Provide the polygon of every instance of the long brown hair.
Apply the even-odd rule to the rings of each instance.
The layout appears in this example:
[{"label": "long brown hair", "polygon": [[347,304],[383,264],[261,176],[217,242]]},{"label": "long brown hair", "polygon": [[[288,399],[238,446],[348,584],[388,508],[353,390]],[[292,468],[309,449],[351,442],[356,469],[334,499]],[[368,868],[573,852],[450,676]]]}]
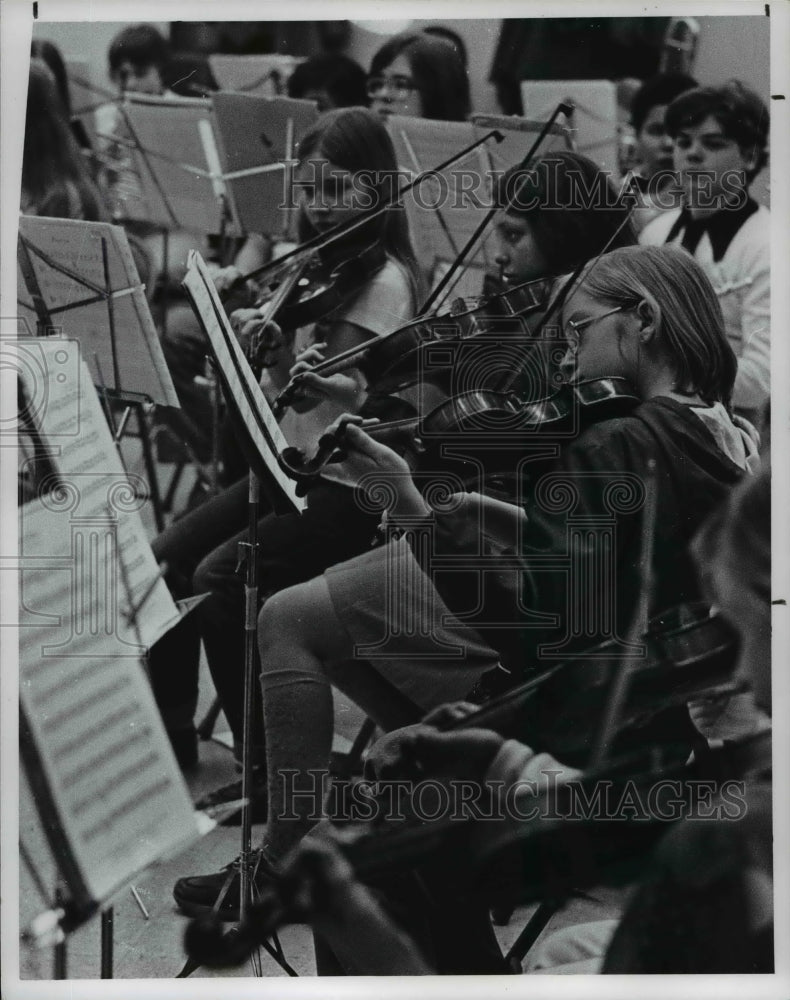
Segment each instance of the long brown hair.
[{"label": "long brown hair", "polygon": [[415,84],[420,94],[424,118],[454,121],[462,121],[468,118],[471,110],[470,91],[467,70],[459,47],[460,39],[455,44],[448,38],[421,31],[402,33],[387,41],[373,56],[370,68],[370,75],[375,76],[383,72],[401,55],[408,61]]},{"label": "long brown hair", "polygon": [[[301,163],[312,157],[322,157],[333,164],[353,174],[364,174],[365,179],[372,182],[372,194],[379,203],[390,199],[396,190],[398,176],[396,155],[388,132],[377,115],[365,108],[356,107],[331,110],[322,115],[315,127],[303,138],[299,146],[298,157]],[[387,211],[363,227],[367,237],[380,240],[386,252],[400,263],[406,271],[410,281],[415,309],[422,293],[422,277],[410,238],[407,218],[402,206],[392,205]],[[302,241],[314,235],[315,231],[304,212],[300,212],[298,224],[299,236]]]},{"label": "long brown hair", "polygon": [[[33,207],[38,215],[66,218],[80,217],[89,221],[104,221],[109,217],[100,195],[91,179],[81,153],[67,121],[53,75],[42,60],[32,58],[30,68],[22,172],[22,198]],[[79,199],[79,206],[75,206],[69,192],[69,181],[76,191]]]}]

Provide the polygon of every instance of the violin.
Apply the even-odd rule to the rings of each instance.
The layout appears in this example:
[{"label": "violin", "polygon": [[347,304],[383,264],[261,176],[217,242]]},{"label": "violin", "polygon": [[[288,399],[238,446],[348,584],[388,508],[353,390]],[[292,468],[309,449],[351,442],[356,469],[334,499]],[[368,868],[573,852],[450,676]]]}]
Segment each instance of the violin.
[{"label": "violin", "polygon": [[[525,683],[492,697],[490,693],[495,683],[485,674],[470,696],[470,700],[484,702],[476,712],[442,728],[449,731],[473,728],[491,729],[505,737],[521,740],[537,751],[545,751],[574,766],[585,766],[597,735],[596,724],[614,677],[627,653],[618,640],[609,639],[577,657],[533,674]],[[647,632],[642,637],[643,655],[634,656],[628,668],[628,698],[620,716],[614,745],[625,746],[638,745],[642,730],[661,712],[712,692],[734,694],[744,688],[731,682],[740,646],[738,633],[719,613],[700,601],[674,607],[651,619]],[[506,675],[502,667],[492,673]]]},{"label": "violin", "polygon": [[[419,317],[384,336],[377,336],[313,367],[311,373],[327,377],[356,366],[363,373],[372,391],[381,394],[391,394],[412,387],[418,380],[426,378],[425,350],[429,347],[447,348],[446,360],[433,369],[433,377],[445,379],[454,366],[459,345],[471,339],[485,334],[501,342],[524,344],[541,318],[553,284],[551,279],[540,278],[509,289],[490,299],[476,298],[455,300],[447,314]],[[274,401],[273,408],[276,414],[289,405],[298,390],[301,375],[296,375]],[[502,310],[510,322],[503,323]]]},{"label": "violin", "polygon": [[359,251],[353,251],[346,245],[325,247],[283,267],[282,272],[264,293],[255,299],[254,308],[269,307],[261,322],[273,324],[267,333],[265,325],[254,350],[249,346],[244,352],[256,377],[260,377],[264,357],[282,345],[274,321],[283,330],[294,330],[323,318],[352,300],[386,263],[386,252],[380,241],[369,244]]},{"label": "violin", "polygon": [[[438,405],[423,417],[416,416],[380,423],[367,421],[361,426],[373,438],[388,444],[405,457],[413,469],[423,462],[420,457],[432,452],[435,460],[442,461],[436,453],[439,445],[455,438],[462,440],[466,451],[479,449],[486,462],[499,462],[497,451],[491,451],[506,442],[522,450],[537,443],[539,452],[531,469],[535,476],[557,457],[558,449],[554,442],[575,436],[592,423],[628,413],[641,401],[625,378],[609,378],[562,384],[554,393],[526,404],[515,394],[484,390],[474,390],[451,397]],[[345,425],[334,435],[325,434],[319,440],[316,452],[310,460],[297,448],[287,448],[278,457],[280,469],[306,489],[330,462],[341,460]]]},{"label": "violin", "polygon": [[[430,862],[432,872],[446,875],[448,886],[455,882],[462,864],[464,895],[476,897],[488,905],[509,906],[549,901],[558,905],[581,889],[602,885],[625,886],[639,878],[656,844],[673,825],[694,812],[694,785],[711,774],[721,773],[719,758],[727,756],[727,749],[713,750],[703,766],[688,766],[673,746],[654,745],[641,753],[625,755],[570,782],[550,784],[542,793],[518,800],[529,811],[502,810],[492,819],[476,823],[468,811],[461,817],[452,814],[430,822],[378,829],[368,826],[357,839],[337,845],[360,879],[373,884],[382,877],[412,873],[418,865]],[[184,937],[187,954],[210,969],[237,966],[281,926],[311,919],[296,901],[301,891],[298,879],[288,876],[265,890],[249,911],[245,922],[226,934],[216,918],[205,917],[190,921]],[[771,766],[771,732],[739,741],[740,756],[754,768]],[[645,802],[652,805],[649,813],[639,813]]]},{"label": "violin", "polygon": [[[277,312],[279,325],[286,329],[295,329],[320,319],[341,306],[360,291],[364,286],[386,263],[386,253],[382,244],[377,240],[358,250],[351,250],[347,245],[326,247],[304,258],[287,272],[284,281],[294,272],[295,276],[288,285],[288,293]],[[255,300],[254,307],[260,308],[271,301],[278,291],[282,282],[278,280],[271,285],[270,289]]]}]

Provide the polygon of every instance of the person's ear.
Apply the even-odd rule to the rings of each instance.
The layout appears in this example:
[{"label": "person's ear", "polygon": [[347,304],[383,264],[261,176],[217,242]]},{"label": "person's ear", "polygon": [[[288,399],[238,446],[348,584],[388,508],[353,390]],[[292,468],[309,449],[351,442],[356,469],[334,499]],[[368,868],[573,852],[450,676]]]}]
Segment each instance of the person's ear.
[{"label": "person's ear", "polygon": [[639,323],[639,332],[640,340],[647,345],[656,336],[661,324],[661,311],[659,306],[655,299],[648,295],[641,299],[636,309],[636,313]]}]

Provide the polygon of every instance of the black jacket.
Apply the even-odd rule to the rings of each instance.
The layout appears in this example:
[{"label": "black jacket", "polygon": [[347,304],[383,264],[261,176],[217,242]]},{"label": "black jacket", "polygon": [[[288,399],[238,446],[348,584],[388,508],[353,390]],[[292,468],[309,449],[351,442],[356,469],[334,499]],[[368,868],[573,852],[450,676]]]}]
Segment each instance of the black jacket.
[{"label": "black jacket", "polygon": [[[496,553],[475,522],[454,513],[434,513],[426,522],[433,534],[433,545],[412,544],[414,554],[452,612],[479,631],[500,654],[502,665],[519,677],[525,669],[550,665],[615,636],[625,638],[636,609],[644,577],[639,566],[646,515],[645,484],[650,480],[649,461],[655,460],[655,509],[651,567],[648,582],[650,615],[701,597],[687,545],[704,520],[742,476],[744,471],[723,452],[708,429],[690,407],[664,396],[640,404],[631,414],[595,423],[564,448],[552,470],[535,481],[524,504],[528,517],[520,552],[510,551],[512,568],[502,561],[509,553]],[[490,557],[486,568],[480,568],[480,557]]]}]

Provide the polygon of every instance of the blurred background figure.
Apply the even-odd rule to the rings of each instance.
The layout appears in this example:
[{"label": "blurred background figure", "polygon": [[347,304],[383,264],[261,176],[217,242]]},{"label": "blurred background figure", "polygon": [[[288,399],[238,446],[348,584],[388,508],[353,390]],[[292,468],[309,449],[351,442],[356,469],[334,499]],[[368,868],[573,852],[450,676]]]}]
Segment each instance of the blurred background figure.
[{"label": "blurred background figure", "polygon": [[428,118],[451,121],[463,121],[469,116],[471,109],[469,83],[463,55],[457,43],[433,33],[419,31],[403,33],[389,40],[375,54],[371,62],[367,88],[371,108],[385,119],[391,115]]},{"label": "blurred background figure", "polygon": [[124,29],[113,40],[109,48],[108,57],[110,77],[120,92],[129,91],[157,95],[163,94],[166,88],[164,82],[166,69],[170,56],[169,44],[156,28],[147,24],[139,24]]},{"label": "blurred background figure", "polygon": [[55,78],[43,59],[32,59],[30,67],[23,155],[21,200],[20,207],[22,214],[93,221],[108,220],[108,213],[100,194],[90,175],[83,156],[70,127],[66,109],[58,90]]},{"label": "blurred background figure", "polygon": [[678,203],[680,192],[674,178],[674,141],[666,131],[665,114],[668,105],[681,94],[698,86],[691,76],[659,74],[644,82],[635,94],[631,103],[630,118],[634,136],[634,155],[636,160],[634,176],[635,185],[640,194],[642,203],[634,216],[635,225],[639,231],[661,211]]},{"label": "blurred background figure", "polygon": [[321,113],[335,108],[357,106],[367,106],[368,102],[365,72],[355,61],[343,55],[334,53],[325,53],[311,57],[297,67],[289,78],[287,88],[289,97],[315,101]]}]

